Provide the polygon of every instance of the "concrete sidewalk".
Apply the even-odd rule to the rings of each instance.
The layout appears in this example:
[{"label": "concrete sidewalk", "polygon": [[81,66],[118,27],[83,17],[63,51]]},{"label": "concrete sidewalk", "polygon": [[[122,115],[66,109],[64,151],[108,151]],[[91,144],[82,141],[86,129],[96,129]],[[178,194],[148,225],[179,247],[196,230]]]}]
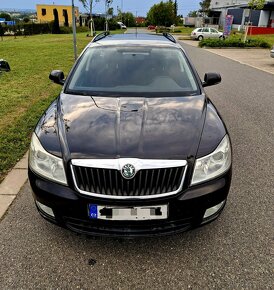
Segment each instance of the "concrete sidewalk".
[{"label": "concrete sidewalk", "polygon": [[[227,48],[217,48],[213,49],[206,49],[207,51],[238,62],[245,65],[264,71],[268,73],[274,74],[274,59],[270,57],[270,49],[248,48],[249,49]],[[180,42],[196,47],[198,47],[199,42],[191,40],[179,40]]]},{"label": "concrete sidewalk", "polygon": [[16,197],[20,190],[27,180],[28,155],[28,151],[24,156],[15,166],[9,173],[0,185],[0,219],[2,218],[9,207],[13,201]]}]

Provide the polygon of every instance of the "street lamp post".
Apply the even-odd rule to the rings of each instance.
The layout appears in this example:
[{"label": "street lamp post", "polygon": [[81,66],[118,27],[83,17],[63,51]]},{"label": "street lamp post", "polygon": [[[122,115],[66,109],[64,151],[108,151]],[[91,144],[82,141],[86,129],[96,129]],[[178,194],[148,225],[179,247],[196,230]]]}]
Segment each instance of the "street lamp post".
[{"label": "street lamp post", "polygon": [[77,51],[76,36],[76,26],[75,15],[75,11],[74,0],[72,0],[72,21],[73,37],[73,41],[74,53],[74,57],[76,61],[77,58]]}]

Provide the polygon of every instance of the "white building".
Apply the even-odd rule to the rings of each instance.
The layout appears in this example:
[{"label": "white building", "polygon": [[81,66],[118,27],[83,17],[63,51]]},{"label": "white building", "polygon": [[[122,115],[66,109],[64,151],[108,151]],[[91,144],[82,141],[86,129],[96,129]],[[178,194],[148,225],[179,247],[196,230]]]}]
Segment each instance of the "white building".
[{"label": "white building", "polygon": [[212,0],[210,8],[212,11],[210,16],[214,17],[219,19],[219,25],[224,26],[225,16],[228,15],[234,15],[233,27],[235,28],[242,27],[250,20],[253,26],[268,27],[274,27],[274,0],[266,0],[263,10],[253,10],[250,16],[250,10],[248,6],[249,1],[241,0]]}]

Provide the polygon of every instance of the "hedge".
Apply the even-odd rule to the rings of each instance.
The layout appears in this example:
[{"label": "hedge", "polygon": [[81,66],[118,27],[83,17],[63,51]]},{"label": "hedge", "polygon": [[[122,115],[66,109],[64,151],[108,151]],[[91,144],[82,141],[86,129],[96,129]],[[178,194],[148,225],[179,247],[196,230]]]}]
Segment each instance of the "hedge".
[{"label": "hedge", "polygon": [[[53,22],[48,22],[50,23],[25,23],[19,24],[12,26],[8,25],[2,26],[2,28],[0,32],[0,36],[5,34],[5,32],[13,32],[15,36],[24,35],[46,34],[52,33],[52,30]],[[104,30],[105,26],[105,19],[103,18],[95,18],[94,21],[96,30]],[[108,23],[109,25],[109,29],[111,30],[115,30],[120,28],[118,24],[114,20],[110,19]],[[70,27],[60,26],[60,33],[63,34],[67,34],[72,33],[72,27]],[[88,32],[91,30],[87,27],[83,26],[81,27],[77,27],[77,32]]]},{"label": "hedge", "polygon": [[14,32],[16,36],[17,35],[25,35],[42,34],[51,33],[52,29],[52,24],[50,23],[42,23],[36,24],[33,23],[29,24],[18,24],[13,26],[9,25],[6,26],[2,26],[3,30],[3,33],[10,31]]},{"label": "hedge", "polygon": [[199,47],[219,47],[217,48],[226,47],[230,47],[249,48],[256,47],[265,48],[269,48],[271,47],[269,43],[263,40],[259,39],[249,39],[248,41],[244,42],[240,39],[234,38],[228,38],[224,40],[220,39],[204,39],[199,42]]}]

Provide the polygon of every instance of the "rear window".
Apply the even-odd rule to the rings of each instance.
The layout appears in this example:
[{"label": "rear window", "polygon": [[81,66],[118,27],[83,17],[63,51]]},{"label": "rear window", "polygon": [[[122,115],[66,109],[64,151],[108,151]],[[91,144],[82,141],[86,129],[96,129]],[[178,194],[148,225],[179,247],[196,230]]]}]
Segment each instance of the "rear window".
[{"label": "rear window", "polygon": [[66,88],[66,93],[85,94],[147,94],[152,95],[161,93],[167,96],[177,94],[186,95],[199,93],[199,89],[194,75],[182,51],[177,48],[132,46],[126,47],[100,46],[102,47],[89,48],[82,57],[72,75]]}]

